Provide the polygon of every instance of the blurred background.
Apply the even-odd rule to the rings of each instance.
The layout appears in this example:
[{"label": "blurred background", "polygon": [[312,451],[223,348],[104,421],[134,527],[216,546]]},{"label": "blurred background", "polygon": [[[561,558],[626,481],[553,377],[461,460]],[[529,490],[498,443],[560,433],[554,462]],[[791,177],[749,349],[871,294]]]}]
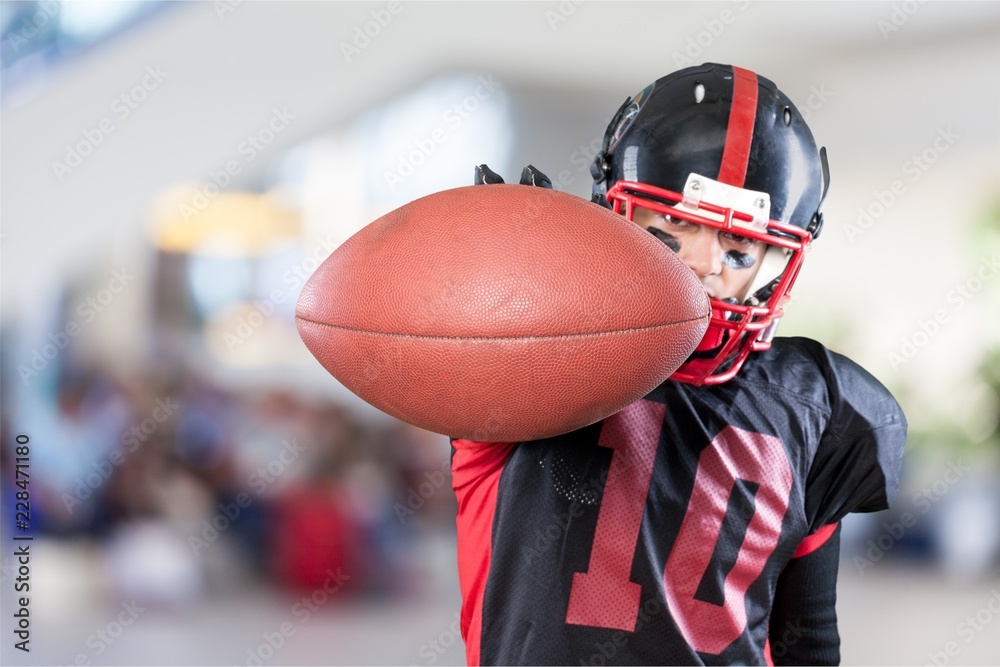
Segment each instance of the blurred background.
[{"label": "blurred background", "polygon": [[[740,64],[774,80],[796,103],[831,156],[832,188],[825,207],[827,226],[808,260],[780,333],[815,337],[867,367],[900,398],[911,425],[902,486],[893,510],[846,520],[838,606],[845,664],[998,664],[1000,658],[1000,131],[1000,5],[993,3],[607,3],[574,1],[529,3],[49,2],[0,3],[0,243],[3,547],[1,653],[3,664],[463,664],[447,440],[384,417],[328,376],[297,339],[293,306],[304,281],[333,249],[363,225],[418,196],[471,183],[473,165],[484,162],[511,180],[531,161],[568,192],[589,197],[589,164],[611,115],[625,98],[671,70],[706,61]],[[31,534],[31,653],[15,650],[16,535]],[[18,437],[30,449],[30,530],[15,527]]]}]

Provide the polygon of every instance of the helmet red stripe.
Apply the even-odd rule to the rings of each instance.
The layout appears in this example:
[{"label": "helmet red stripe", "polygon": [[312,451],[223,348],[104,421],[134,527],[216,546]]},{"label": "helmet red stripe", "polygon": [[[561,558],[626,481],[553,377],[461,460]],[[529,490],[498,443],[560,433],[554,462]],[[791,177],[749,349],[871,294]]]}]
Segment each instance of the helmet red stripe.
[{"label": "helmet red stripe", "polygon": [[717,180],[737,187],[743,187],[747,169],[756,113],[758,92],[757,76],[754,72],[733,66],[733,103],[730,112],[724,149],[719,174]]}]

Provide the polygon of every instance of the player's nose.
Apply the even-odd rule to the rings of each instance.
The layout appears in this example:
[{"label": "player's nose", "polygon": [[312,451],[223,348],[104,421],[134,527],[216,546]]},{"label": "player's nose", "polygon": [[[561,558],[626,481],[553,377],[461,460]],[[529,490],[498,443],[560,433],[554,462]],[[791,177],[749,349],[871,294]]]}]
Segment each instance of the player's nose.
[{"label": "player's nose", "polygon": [[698,232],[689,236],[682,245],[680,258],[701,280],[719,274],[722,269],[722,263],[723,249],[719,241],[718,235],[713,229],[701,228]]}]

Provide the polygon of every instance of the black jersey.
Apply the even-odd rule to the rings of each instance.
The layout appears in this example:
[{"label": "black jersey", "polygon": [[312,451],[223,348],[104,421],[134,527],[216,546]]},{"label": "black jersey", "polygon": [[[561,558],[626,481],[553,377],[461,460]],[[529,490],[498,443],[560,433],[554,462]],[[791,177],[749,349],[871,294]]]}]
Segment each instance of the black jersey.
[{"label": "black jersey", "polygon": [[469,664],[762,664],[777,580],[806,536],[827,530],[847,513],[884,510],[896,493],[906,422],[898,404],[879,382],[851,361],[806,338],[776,338],[770,351],[752,355],[736,378],[722,385],[698,387],[667,381],[643,399],[601,422],[565,435],[525,443],[481,443],[453,440],[453,481],[458,500],[459,573],[463,596],[462,624]]}]

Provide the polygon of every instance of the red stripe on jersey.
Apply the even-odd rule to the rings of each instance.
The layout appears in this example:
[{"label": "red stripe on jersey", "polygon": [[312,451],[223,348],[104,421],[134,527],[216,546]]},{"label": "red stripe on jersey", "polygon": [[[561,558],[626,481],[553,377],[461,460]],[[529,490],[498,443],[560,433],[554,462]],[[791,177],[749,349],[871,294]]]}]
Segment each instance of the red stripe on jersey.
[{"label": "red stripe on jersey", "polygon": [[768,667],[774,667],[769,640],[769,638],[765,638],[764,654],[765,662]]},{"label": "red stripe on jersey", "polygon": [[828,541],[835,531],[839,523],[833,523],[822,527],[814,533],[805,537],[793,553],[792,558],[797,558],[805,556],[815,551]]},{"label": "red stripe on jersey", "polygon": [[496,506],[499,479],[515,443],[481,443],[457,439],[452,442],[455,452],[452,459],[453,486],[458,502],[457,524],[458,544],[458,566],[460,586],[462,594],[461,631],[465,641],[468,665],[479,665],[482,627],[483,599],[491,562],[492,531]]},{"label": "red stripe on jersey", "polygon": [[746,175],[755,121],[758,91],[758,86],[756,74],[748,70],[733,66],[734,79],[733,102],[730,112],[725,144],[719,174],[717,180],[724,183],[738,187],[743,187]]}]

